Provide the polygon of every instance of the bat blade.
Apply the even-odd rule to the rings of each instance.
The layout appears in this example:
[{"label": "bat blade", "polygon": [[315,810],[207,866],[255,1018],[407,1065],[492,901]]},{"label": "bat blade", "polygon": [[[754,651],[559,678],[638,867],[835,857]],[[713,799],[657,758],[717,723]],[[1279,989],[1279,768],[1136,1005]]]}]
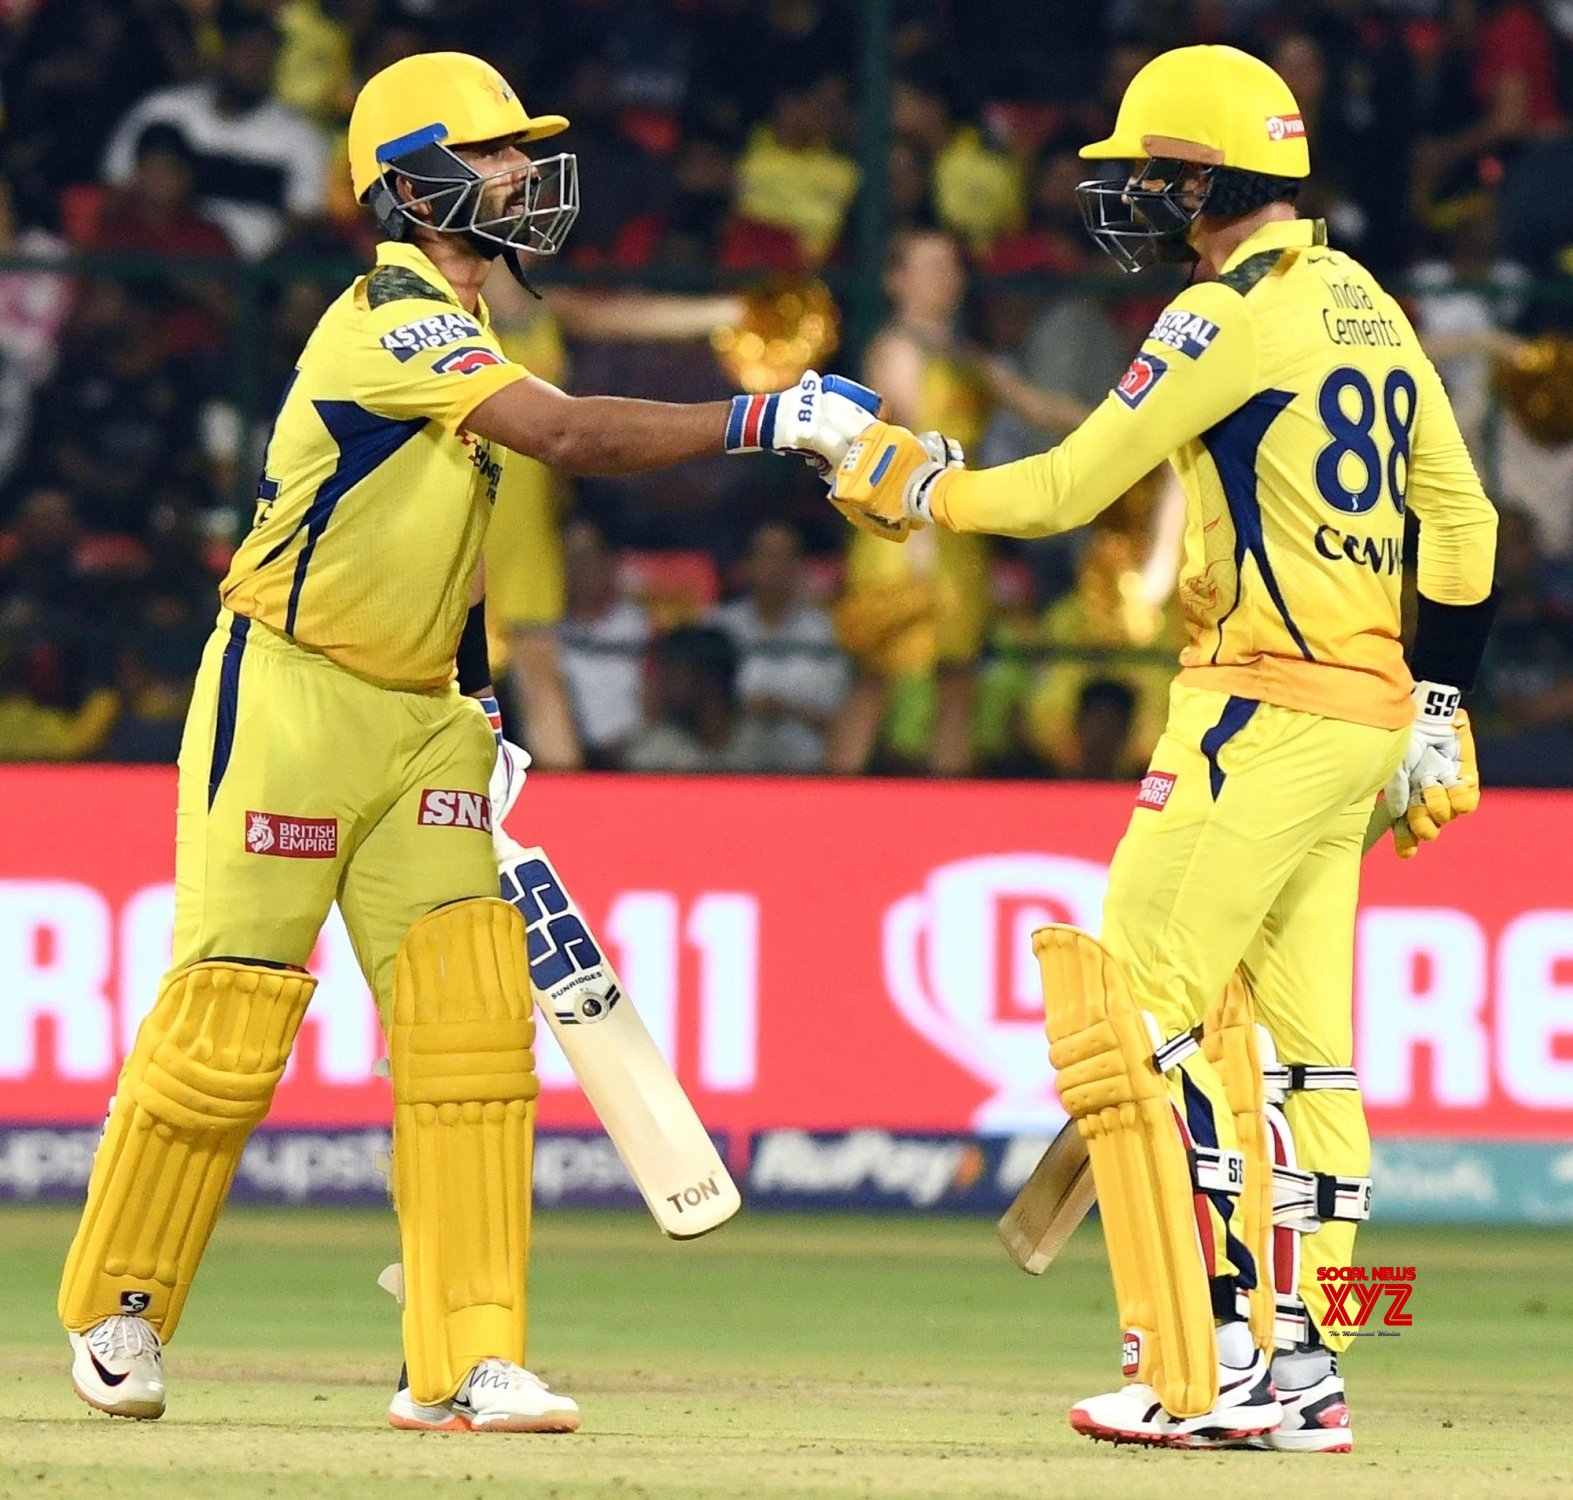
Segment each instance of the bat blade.
[{"label": "bat blade", "polygon": [[1096,1201],[1089,1153],[1073,1120],[1062,1128],[998,1223],[998,1234],[1012,1260],[1030,1275],[1040,1275],[1047,1269]]},{"label": "bat blade", "polygon": [[501,894],[524,915],[529,934],[529,963],[537,1007],[552,1030],[584,1092],[662,1231],[674,1239],[696,1238],[722,1225],[741,1209],[741,1195],[707,1131],[543,849],[521,849],[500,867]]}]

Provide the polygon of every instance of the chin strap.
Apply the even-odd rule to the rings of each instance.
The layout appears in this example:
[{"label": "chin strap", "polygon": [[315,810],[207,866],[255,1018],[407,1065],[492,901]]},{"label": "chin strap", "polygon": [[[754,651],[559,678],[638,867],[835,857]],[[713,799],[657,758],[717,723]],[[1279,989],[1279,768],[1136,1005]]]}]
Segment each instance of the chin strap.
[{"label": "chin strap", "polygon": [[542,295],[527,278],[523,269],[519,251],[512,247],[499,250],[501,258],[513,277],[524,290],[537,300],[543,300]]}]

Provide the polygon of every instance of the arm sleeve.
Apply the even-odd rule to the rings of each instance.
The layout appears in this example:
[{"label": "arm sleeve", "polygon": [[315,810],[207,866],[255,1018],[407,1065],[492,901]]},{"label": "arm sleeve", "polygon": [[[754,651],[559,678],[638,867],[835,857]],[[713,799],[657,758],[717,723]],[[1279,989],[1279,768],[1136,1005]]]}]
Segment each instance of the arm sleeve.
[{"label": "arm sleeve", "polygon": [[417,298],[400,299],[373,310],[365,322],[366,339],[354,362],[355,399],[370,411],[398,419],[426,417],[456,431],[480,403],[530,372],[507,358],[494,334],[473,317],[448,303]]},{"label": "arm sleeve", "polygon": [[1420,522],[1418,586],[1422,596],[1443,605],[1474,605],[1485,599],[1491,591],[1494,568],[1497,516],[1481,485],[1440,378],[1430,361],[1422,357],[1416,366],[1417,406],[1406,500]]},{"label": "arm sleeve", "polygon": [[1217,282],[1190,288],[1167,309],[1118,384],[1086,420],[1059,445],[1045,453],[987,470],[949,472],[936,481],[930,507],[936,520],[950,529],[1034,538],[1086,524],[1181,447],[1238,408],[1254,394],[1258,361],[1253,316],[1241,295]]}]

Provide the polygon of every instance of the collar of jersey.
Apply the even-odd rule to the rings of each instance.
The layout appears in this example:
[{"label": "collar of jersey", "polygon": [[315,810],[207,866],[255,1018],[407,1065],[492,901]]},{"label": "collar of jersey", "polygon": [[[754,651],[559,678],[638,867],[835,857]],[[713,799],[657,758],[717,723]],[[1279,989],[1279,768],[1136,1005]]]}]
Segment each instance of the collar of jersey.
[{"label": "collar of jersey", "polygon": [[1271,220],[1242,242],[1227,260],[1220,274],[1226,274],[1251,257],[1266,252],[1326,243],[1326,224],[1322,219]]},{"label": "collar of jersey", "polygon": [[[463,308],[450,283],[425,253],[413,244],[384,240],[377,244],[377,264],[399,266],[415,272],[445,294],[456,307]],[[484,298],[478,298],[475,316],[483,327],[490,327],[489,313]]]}]

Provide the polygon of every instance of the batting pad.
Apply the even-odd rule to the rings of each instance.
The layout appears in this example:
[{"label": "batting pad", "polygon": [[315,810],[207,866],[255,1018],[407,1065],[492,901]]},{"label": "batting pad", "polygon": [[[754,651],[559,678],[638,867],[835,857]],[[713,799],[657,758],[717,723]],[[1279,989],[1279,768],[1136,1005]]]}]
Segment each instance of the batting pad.
[{"label": "batting pad", "polygon": [[1239,1196],[1241,1211],[1240,1237],[1254,1258],[1258,1269],[1257,1285],[1248,1292],[1249,1322],[1254,1343],[1271,1358],[1274,1348],[1275,1304],[1270,1268],[1273,1262],[1273,1150],[1266,1114],[1266,1094],[1252,994],[1242,971],[1236,970],[1218,999],[1208,1008],[1203,1025],[1203,1053],[1219,1073],[1235,1124],[1239,1148],[1244,1158],[1244,1184]]},{"label": "batting pad", "polygon": [[174,1334],[194,1276],[228,1193],[246,1141],[269,1107],[317,981],[304,973],[228,961],[208,961],[168,975],[122,1070],[91,1175],[83,1216],[66,1261],[57,1308],[66,1328],[79,1332],[112,1315],[140,1312],[167,1342]]},{"label": "batting pad", "polygon": [[526,963],[526,922],[502,900],[477,898],[442,907],[411,926],[396,955],[390,1038],[391,1079],[394,1093],[393,1190],[399,1221],[405,1284],[403,1335],[412,1398],[429,1406],[449,1399],[473,1365],[489,1356],[524,1363],[526,1267],[529,1231],[533,1103],[540,1087],[534,1070],[532,1000]]},{"label": "batting pad", "polygon": [[1213,1310],[1198,1231],[1191,1164],[1168,1088],[1153,1056],[1158,1039],[1150,1017],[1136,1006],[1119,962],[1093,938],[1070,926],[1053,925],[1035,931],[1032,944],[1042,972],[1047,1030],[1060,1098],[1088,1145],[1124,1336],[1125,1378],[1150,1384],[1173,1417],[1200,1416],[1218,1400],[1218,1367]]}]

